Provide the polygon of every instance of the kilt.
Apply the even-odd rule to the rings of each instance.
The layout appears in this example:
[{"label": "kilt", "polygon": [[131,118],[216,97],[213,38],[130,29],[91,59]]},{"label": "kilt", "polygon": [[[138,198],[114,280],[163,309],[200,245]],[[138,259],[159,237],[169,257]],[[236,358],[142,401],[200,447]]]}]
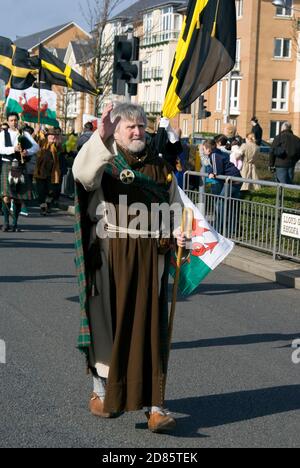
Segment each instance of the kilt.
[{"label": "kilt", "polygon": [[2,162],[2,166],[0,182],[0,197],[2,198],[6,196],[13,199],[20,200],[24,201],[33,199],[32,190],[32,185],[29,177],[25,169],[24,177],[26,182],[22,184],[9,184],[8,176],[12,166],[11,162]]}]

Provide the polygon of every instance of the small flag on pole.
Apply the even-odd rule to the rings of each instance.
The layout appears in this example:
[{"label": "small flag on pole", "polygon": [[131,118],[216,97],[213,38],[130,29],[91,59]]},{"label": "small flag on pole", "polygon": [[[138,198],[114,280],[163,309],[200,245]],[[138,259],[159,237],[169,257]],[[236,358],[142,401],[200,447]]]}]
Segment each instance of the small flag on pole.
[{"label": "small flag on pole", "polygon": [[172,118],[192,104],[197,98],[216,83],[234,67],[236,56],[236,11],[235,0],[190,0],[176,51],[163,108],[163,117]]},{"label": "small flag on pole", "polygon": [[[191,208],[194,213],[194,222],[190,249],[190,253],[181,267],[178,287],[181,293],[186,296],[191,294],[197,288],[207,275],[221,264],[226,257],[230,254],[234,247],[234,243],[217,233],[207,222],[204,217],[183,191],[179,188],[181,198],[185,208]],[[175,278],[176,268],[176,260],[174,255],[171,265],[171,275]]]}]

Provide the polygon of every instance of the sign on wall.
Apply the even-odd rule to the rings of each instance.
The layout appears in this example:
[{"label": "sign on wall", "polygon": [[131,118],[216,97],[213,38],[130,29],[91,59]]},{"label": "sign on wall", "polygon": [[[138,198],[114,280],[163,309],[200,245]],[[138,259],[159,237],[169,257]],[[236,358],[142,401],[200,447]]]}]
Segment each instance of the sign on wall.
[{"label": "sign on wall", "polygon": [[298,239],[300,239],[300,216],[288,213],[283,213],[282,215],[281,230],[281,235]]}]

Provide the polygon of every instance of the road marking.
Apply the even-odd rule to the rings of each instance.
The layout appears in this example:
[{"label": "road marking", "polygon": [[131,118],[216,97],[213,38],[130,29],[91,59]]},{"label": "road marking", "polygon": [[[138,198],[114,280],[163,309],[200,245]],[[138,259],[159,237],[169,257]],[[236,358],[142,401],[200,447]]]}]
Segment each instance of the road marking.
[{"label": "road marking", "polygon": [[0,340],[0,364],[6,364],[6,344],[4,340]]}]

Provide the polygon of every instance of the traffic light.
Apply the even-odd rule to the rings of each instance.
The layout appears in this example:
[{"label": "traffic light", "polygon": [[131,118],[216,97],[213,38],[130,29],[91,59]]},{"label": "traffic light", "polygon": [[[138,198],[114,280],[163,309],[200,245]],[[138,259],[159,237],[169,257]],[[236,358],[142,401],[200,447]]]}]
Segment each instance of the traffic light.
[{"label": "traffic light", "polygon": [[199,99],[199,106],[198,117],[201,121],[201,119],[205,119],[211,116],[211,112],[209,111],[207,111],[207,106],[206,108],[205,103],[208,101],[204,98],[203,94]]},{"label": "traffic light", "polygon": [[114,44],[114,53],[113,76],[113,94],[124,95],[126,94],[126,83],[128,87],[127,89],[130,96],[137,95],[137,84],[141,82],[142,70],[142,63],[139,59],[139,38],[135,37],[129,38],[126,36],[116,36]]}]

